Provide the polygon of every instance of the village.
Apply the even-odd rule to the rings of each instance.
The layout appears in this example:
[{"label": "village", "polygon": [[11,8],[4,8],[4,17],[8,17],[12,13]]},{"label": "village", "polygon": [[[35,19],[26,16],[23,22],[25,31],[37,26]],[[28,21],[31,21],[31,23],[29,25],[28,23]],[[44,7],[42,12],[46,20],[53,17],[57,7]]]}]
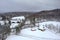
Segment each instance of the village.
[{"label": "village", "polygon": [[[14,36],[18,36],[29,37],[31,39],[41,40],[39,39],[44,40],[60,40],[59,38],[60,36],[56,35],[60,33],[60,24],[59,26],[60,22],[54,21],[49,21],[45,19],[41,19],[40,17],[34,17],[36,16],[29,18],[30,17],[20,16],[15,16],[17,17],[13,17],[9,20],[5,19],[7,20],[2,20],[2,17],[0,17],[0,40],[13,40],[14,38]],[[16,39],[20,40],[19,37],[15,37],[17,38],[14,40],[18,40]],[[48,36],[50,37],[45,37]],[[27,40],[29,39],[24,39]],[[22,40],[24,40],[23,38]],[[10,38],[10,36],[11,36],[11,37]],[[12,37],[13,37],[13,38],[12,39]]]}]

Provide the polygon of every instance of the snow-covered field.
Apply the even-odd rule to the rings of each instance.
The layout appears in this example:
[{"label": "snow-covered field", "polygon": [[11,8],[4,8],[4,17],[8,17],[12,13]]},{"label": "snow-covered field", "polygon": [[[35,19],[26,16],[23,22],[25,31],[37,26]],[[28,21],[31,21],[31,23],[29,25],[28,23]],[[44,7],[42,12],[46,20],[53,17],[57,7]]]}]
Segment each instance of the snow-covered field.
[{"label": "snow-covered field", "polygon": [[15,35],[13,35],[9,36],[6,40],[35,40],[27,37],[25,37]]},{"label": "snow-covered field", "polygon": [[[51,32],[47,27],[45,31],[38,30],[38,27],[35,27],[36,30],[35,31],[31,31],[31,28],[26,28],[21,30],[21,34],[20,32],[19,35],[12,35],[8,36],[6,40],[60,40],[60,36],[57,35],[52,32]],[[60,22],[52,21],[47,21],[49,22],[43,22],[38,24],[41,26],[46,24],[50,24],[57,25],[58,24],[59,26]]]},{"label": "snow-covered field", "polygon": [[5,40],[60,40],[60,36],[58,36],[51,32],[47,29],[45,31],[41,31],[36,28],[36,31],[31,31],[31,28],[26,28],[28,29],[23,29],[19,35],[11,35]]},{"label": "snow-covered field", "polygon": [[48,21],[46,22],[39,23],[42,25],[48,24],[46,25],[50,24],[53,24],[54,26],[59,25],[60,25],[60,22],[54,21]]},{"label": "snow-covered field", "polygon": [[41,31],[36,28],[36,31],[31,31],[31,28],[26,28],[28,29],[24,29],[22,30],[20,35],[29,35],[37,37],[48,38],[53,38],[51,39],[56,38],[60,38],[58,36],[51,32],[46,28],[46,30],[45,31]]}]

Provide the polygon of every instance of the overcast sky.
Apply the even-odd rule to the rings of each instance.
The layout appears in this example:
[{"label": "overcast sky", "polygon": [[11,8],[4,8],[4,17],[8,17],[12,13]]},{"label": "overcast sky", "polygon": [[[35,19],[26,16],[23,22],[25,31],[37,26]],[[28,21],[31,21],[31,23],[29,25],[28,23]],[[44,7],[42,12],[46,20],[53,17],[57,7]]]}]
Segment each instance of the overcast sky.
[{"label": "overcast sky", "polygon": [[34,12],[44,10],[48,10],[60,8],[60,0],[0,0],[0,12],[7,12],[20,11],[27,11]]}]

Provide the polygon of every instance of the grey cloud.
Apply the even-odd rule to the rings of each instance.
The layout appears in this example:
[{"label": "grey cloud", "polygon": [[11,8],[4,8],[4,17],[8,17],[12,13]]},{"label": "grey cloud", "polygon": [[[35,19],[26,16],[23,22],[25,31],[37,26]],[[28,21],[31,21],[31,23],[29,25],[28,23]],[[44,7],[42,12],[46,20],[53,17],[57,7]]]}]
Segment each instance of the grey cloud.
[{"label": "grey cloud", "polygon": [[60,0],[0,0],[0,12],[5,12],[18,11],[35,11],[48,10],[53,9],[60,8],[60,4],[59,6]]}]

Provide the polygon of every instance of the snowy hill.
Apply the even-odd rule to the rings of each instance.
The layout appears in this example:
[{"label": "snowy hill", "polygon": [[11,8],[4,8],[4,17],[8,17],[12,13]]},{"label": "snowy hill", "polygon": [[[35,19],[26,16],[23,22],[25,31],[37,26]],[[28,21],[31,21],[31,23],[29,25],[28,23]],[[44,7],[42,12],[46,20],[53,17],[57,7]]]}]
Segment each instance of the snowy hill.
[{"label": "snowy hill", "polygon": [[31,28],[25,28],[27,29],[22,29],[21,33],[18,35],[13,35],[9,36],[6,40],[60,40],[60,36],[58,36],[47,29],[45,30],[47,31],[41,31],[36,28],[36,31],[31,31]]},{"label": "snowy hill", "polygon": [[[47,30],[44,31],[38,30],[38,27],[34,27],[35,29],[35,31],[32,31],[31,28],[27,27],[29,28],[22,29],[20,33],[17,35],[13,34],[9,36],[8,36],[6,40],[60,40],[60,36],[59,36],[54,33],[50,31],[52,30],[49,30],[46,26],[45,29]],[[59,26],[60,22],[52,21],[48,21],[46,22],[39,23],[39,27],[47,24],[47,25],[52,24],[56,27],[57,23]]]}]

